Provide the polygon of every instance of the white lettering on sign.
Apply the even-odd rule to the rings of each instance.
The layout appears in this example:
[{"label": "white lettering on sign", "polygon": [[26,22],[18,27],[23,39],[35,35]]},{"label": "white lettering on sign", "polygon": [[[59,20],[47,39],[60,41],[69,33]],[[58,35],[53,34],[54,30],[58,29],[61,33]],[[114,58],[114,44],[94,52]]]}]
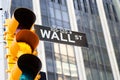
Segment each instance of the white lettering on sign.
[{"label": "white lettering on sign", "polygon": [[68,34],[68,38],[69,42],[75,43],[75,41],[71,40],[70,34]]},{"label": "white lettering on sign", "polygon": [[40,29],[41,34],[42,38],[53,39],[61,40],[61,41],[75,43],[75,41],[71,39],[71,35],[70,37],[71,34],[67,34],[65,35],[68,37],[64,38],[65,33],[60,33],[60,37],[57,32],[59,32],[55,30],[55,32],[48,30],[44,30]]},{"label": "white lettering on sign", "polygon": [[82,37],[84,36],[76,35],[75,34],[75,39],[78,40],[82,40]]},{"label": "white lettering on sign", "polygon": [[67,42],[67,40],[63,38],[63,33],[60,33],[61,41],[63,41]]},{"label": "white lettering on sign", "polygon": [[42,29],[40,29],[40,30],[42,37],[44,37],[45,39],[45,37],[49,39],[50,37],[50,32],[52,31],[47,32],[47,30],[44,30],[44,33]]},{"label": "white lettering on sign", "polygon": [[51,35],[51,39],[54,39],[57,38],[55,39],[60,40],[56,32],[53,32],[52,37]]}]

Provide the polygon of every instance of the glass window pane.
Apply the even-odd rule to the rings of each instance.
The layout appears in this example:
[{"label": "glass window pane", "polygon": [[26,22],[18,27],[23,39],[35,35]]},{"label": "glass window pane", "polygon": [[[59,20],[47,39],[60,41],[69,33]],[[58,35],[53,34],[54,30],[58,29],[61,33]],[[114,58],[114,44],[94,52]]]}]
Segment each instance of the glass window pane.
[{"label": "glass window pane", "polygon": [[55,54],[55,59],[57,60],[61,60],[60,54],[56,53]]},{"label": "glass window pane", "polygon": [[48,17],[46,16],[42,16],[42,21],[43,25],[48,25]]},{"label": "glass window pane", "polygon": [[66,0],[60,0],[62,1],[62,5],[66,5]]},{"label": "glass window pane", "polygon": [[55,53],[59,53],[59,47],[58,43],[54,43],[54,49]]},{"label": "glass window pane", "polygon": [[102,57],[104,58],[102,58],[105,64],[103,65],[110,66],[110,63],[109,58],[107,52],[108,51],[104,48],[101,48],[102,53],[100,54],[104,55]]},{"label": "glass window pane", "polygon": [[93,76],[93,80],[100,80],[100,79],[97,69],[91,69],[92,74]]},{"label": "glass window pane", "polygon": [[[64,80],[71,80],[71,76],[64,75]],[[72,80],[74,80],[73,78]]]},{"label": "glass window pane", "polygon": [[101,56],[100,49],[97,47],[96,46],[94,50],[95,52],[96,58],[98,62],[98,64],[102,64]]},{"label": "glass window pane", "polygon": [[52,7],[53,7],[53,3],[51,2],[49,2],[49,6]]},{"label": "glass window pane", "polygon": [[62,21],[60,20],[56,20],[56,25],[60,27],[62,27]]},{"label": "glass window pane", "polygon": [[54,18],[55,16],[54,17],[54,12],[53,8],[49,7],[49,13],[50,11],[49,15]]},{"label": "glass window pane", "polygon": [[55,13],[56,19],[57,19],[61,20],[62,18],[61,19],[61,14],[60,10],[57,10],[56,8]]},{"label": "glass window pane", "polygon": [[47,71],[52,72],[54,72],[54,69],[52,68],[54,68],[52,59],[48,59],[47,57],[47,65],[50,65],[48,66],[47,67]]},{"label": "glass window pane", "polygon": [[78,76],[77,73],[76,65],[74,64],[70,64],[70,69],[72,78],[73,77],[77,77]]},{"label": "glass window pane", "polygon": [[[106,77],[106,75],[104,71],[98,71],[100,72],[100,76],[101,80],[107,80]],[[108,80],[110,80],[109,78]]]},{"label": "glass window pane", "polygon": [[85,68],[87,79],[88,80],[92,80],[92,76],[91,73],[90,68]]},{"label": "glass window pane", "polygon": [[69,20],[67,12],[62,12],[63,20],[64,21],[68,22]]},{"label": "glass window pane", "polygon": [[67,7],[62,5],[61,8],[61,10],[66,11],[67,11]]},{"label": "glass window pane", "polygon": [[48,80],[55,80],[55,75],[54,77],[55,74],[51,72],[48,72]]},{"label": "glass window pane", "polygon": [[113,77],[112,73],[108,72],[107,71],[107,76],[108,80],[114,80]]},{"label": "glass window pane", "polygon": [[50,20],[50,25],[51,27],[55,26],[55,20],[56,19],[52,18]]},{"label": "glass window pane", "polygon": [[69,64],[64,62],[62,62],[63,72],[64,75],[70,75],[69,66]]},{"label": "glass window pane", "polygon": [[68,22],[64,22],[63,25],[64,28],[66,29],[70,29],[70,24]]},{"label": "glass window pane", "polygon": [[63,80],[62,74],[57,74],[57,79],[55,80]]},{"label": "glass window pane", "polygon": [[66,46],[67,45],[61,44],[60,45],[60,50],[61,54],[66,55],[67,55]]},{"label": "glass window pane", "polygon": [[86,48],[82,48],[82,49],[84,60],[88,60],[88,50]]},{"label": "glass window pane", "polygon": [[66,55],[61,55],[62,61],[64,62],[68,62],[68,59]]},{"label": "glass window pane", "polygon": [[68,45],[67,44],[68,56],[74,57],[74,50],[72,46]]},{"label": "glass window pane", "polygon": [[75,64],[75,58],[73,57],[69,57],[69,63]]},{"label": "glass window pane", "polygon": [[88,53],[90,61],[92,62],[96,62],[96,57],[94,53],[94,49],[93,46],[90,46],[90,47],[88,52],[90,53]]},{"label": "glass window pane", "polygon": [[60,61],[56,61],[56,66],[57,70],[56,70],[58,74],[62,74],[61,63]]},{"label": "glass window pane", "polygon": [[60,5],[56,3],[54,3],[54,8],[59,9],[60,9]]}]

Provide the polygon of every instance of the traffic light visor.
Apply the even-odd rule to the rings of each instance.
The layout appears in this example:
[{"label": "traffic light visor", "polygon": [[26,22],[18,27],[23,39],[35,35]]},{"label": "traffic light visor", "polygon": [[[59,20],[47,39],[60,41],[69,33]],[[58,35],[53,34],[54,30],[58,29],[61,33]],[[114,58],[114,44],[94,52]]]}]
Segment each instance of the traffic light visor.
[{"label": "traffic light visor", "polygon": [[13,15],[15,19],[19,22],[19,27],[18,25],[17,29],[30,29],[34,22],[35,22],[36,18],[35,14],[30,10],[26,8],[19,8],[14,11],[14,15]]}]

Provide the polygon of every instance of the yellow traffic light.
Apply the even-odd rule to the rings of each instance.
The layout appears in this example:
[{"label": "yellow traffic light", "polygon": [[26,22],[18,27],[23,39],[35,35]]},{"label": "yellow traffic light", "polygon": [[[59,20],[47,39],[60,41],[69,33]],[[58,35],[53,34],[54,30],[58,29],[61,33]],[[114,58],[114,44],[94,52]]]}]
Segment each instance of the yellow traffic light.
[{"label": "yellow traffic light", "polygon": [[[39,42],[39,38],[38,37],[31,29],[31,28],[33,25],[36,19],[36,17],[34,13],[30,10],[25,8],[20,8],[16,9],[11,19],[6,19],[6,23],[4,24],[6,27],[5,38],[7,46],[6,45],[7,51],[7,55],[8,69],[7,71],[9,72],[9,80],[20,80],[20,79],[22,80],[23,76],[24,75],[25,77],[26,71],[25,74],[24,73],[24,71],[20,64],[26,61],[28,58],[23,60],[25,60],[25,61],[21,61],[19,58],[24,55],[29,55],[30,58],[34,57],[32,56],[36,57],[33,61],[35,63],[36,60],[40,61],[39,62],[39,64],[35,64],[37,65],[32,67],[28,66],[27,69],[32,68],[31,70],[32,72],[34,68],[34,67],[38,66],[36,72],[32,73],[33,74],[28,74],[32,79],[36,77],[37,75],[37,74],[41,68],[41,61],[37,57],[36,54],[37,56],[36,48]],[[33,63],[28,64],[30,65],[33,66]],[[25,64],[29,63],[29,60],[27,63],[23,63]],[[18,62],[19,65],[17,65],[17,60]],[[31,58],[30,60],[32,60]],[[37,80],[36,78],[35,80]]]},{"label": "yellow traffic light", "polygon": [[[39,39],[37,35],[33,32],[29,30],[23,29],[25,30],[21,30],[16,34],[15,38],[15,42],[14,40],[12,45],[11,43],[10,50],[9,48],[11,55],[12,59],[14,59],[15,63],[18,59],[20,59],[18,58],[24,54],[30,54],[35,55],[33,53],[37,46],[39,42]],[[10,78],[10,80],[12,80],[17,79],[15,80],[19,79],[19,78],[21,74],[21,71],[17,68],[19,67],[15,67],[18,65],[12,64],[14,65],[10,67],[12,68],[11,71],[12,69],[11,73],[12,71]],[[13,74],[16,73],[18,74]],[[13,68],[14,67],[16,68]]]}]

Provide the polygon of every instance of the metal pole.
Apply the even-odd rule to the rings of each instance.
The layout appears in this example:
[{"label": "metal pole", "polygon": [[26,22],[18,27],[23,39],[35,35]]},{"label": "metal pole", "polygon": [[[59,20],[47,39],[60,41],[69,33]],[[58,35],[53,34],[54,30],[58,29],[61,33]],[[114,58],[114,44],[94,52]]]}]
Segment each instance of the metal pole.
[{"label": "metal pole", "polygon": [[5,80],[5,66],[4,59],[5,61],[4,56],[4,50],[3,45],[4,47],[3,36],[3,9],[2,2],[3,4],[2,0],[0,0],[0,38],[1,36],[0,41],[0,78],[1,80]]}]

